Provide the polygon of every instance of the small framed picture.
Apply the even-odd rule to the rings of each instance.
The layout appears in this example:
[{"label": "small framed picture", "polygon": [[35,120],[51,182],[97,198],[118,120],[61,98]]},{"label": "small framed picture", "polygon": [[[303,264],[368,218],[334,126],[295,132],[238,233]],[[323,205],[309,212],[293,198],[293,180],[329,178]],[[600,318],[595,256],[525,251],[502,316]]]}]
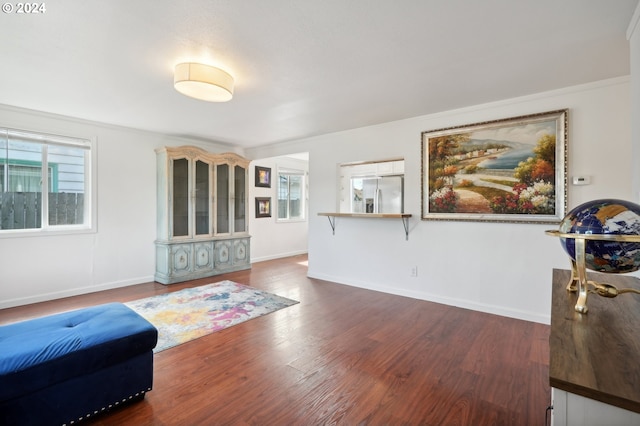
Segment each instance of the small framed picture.
[{"label": "small framed picture", "polygon": [[258,218],[271,217],[271,197],[255,197],[255,217]]},{"label": "small framed picture", "polygon": [[255,186],[260,187],[271,188],[271,168],[255,166]]}]

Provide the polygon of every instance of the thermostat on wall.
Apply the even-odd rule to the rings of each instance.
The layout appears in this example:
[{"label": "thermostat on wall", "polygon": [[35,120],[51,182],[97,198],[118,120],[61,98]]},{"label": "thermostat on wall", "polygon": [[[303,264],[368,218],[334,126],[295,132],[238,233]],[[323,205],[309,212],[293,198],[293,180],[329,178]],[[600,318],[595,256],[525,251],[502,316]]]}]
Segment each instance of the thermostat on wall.
[{"label": "thermostat on wall", "polygon": [[587,185],[591,183],[591,177],[589,176],[574,176],[572,179],[573,186],[574,185]]}]

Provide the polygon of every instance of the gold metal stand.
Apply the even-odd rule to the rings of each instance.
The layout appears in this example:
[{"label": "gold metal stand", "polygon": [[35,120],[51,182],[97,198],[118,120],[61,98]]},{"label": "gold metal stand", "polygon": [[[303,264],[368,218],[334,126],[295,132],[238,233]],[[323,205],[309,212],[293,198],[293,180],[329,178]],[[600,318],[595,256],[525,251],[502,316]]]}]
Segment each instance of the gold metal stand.
[{"label": "gold metal stand", "polygon": [[594,293],[604,297],[612,298],[624,293],[633,293],[640,294],[640,291],[632,288],[620,289],[611,284],[601,283],[587,279],[586,268],[586,257],[585,252],[587,240],[630,242],[640,242],[640,235],[597,234],[575,234],[561,233],[557,231],[550,230],[545,232],[548,235],[575,240],[575,260],[571,259],[571,276],[566,288],[569,292],[578,292],[578,298],[574,309],[581,314],[585,314],[588,312],[587,299],[589,293]]}]

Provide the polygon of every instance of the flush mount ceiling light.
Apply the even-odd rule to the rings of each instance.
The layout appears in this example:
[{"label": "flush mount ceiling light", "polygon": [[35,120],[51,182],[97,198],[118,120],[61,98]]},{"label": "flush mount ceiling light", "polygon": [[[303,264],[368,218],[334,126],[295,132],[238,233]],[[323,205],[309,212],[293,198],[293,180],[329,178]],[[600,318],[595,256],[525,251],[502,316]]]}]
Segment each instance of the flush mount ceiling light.
[{"label": "flush mount ceiling light", "polygon": [[206,101],[213,102],[224,102],[228,101],[232,98],[234,82],[233,77],[225,71],[215,67],[193,62],[176,64],[174,78],[174,86],[177,91],[187,96]]}]

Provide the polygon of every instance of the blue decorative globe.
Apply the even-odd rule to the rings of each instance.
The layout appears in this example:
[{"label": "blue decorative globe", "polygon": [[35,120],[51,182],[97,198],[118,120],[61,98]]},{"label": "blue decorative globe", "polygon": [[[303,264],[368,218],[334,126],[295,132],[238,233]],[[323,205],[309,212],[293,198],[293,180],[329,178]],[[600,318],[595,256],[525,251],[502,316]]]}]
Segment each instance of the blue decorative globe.
[{"label": "blue decorative globe", "polygon": [[[611,199],[600,199],[585,203],[571,210],[562,221],[559,228],[559,233],[570,234],[601,234],[640,235],[640,205],[623,200]],[[640,269],[640,242],[632,242],[597,240],[585,240],[585,266],[590,270],[607,273],[628,273]],[[575,246],[575,238],[560,238],[562,247],[572,259],[576,261]]]}]

